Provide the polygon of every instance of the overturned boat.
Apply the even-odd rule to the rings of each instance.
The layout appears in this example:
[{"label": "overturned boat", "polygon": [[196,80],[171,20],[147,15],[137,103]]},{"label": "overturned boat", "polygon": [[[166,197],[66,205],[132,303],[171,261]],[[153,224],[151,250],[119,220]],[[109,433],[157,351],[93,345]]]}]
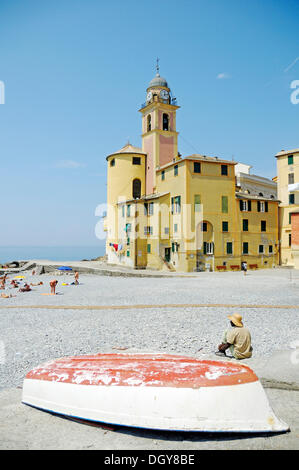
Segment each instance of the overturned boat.
[{"label": "overturned boat", "polygon": [[201,360],[189,357],[163,354],[132,354],[116,353],[69,357],[52,361],[35,368],[27,374],[24,380],[22,403],[47,411],[78,419],[125,426],[162,430],[205,432],[280,432],[289,430],[288,425],[278,419],[272,410],[260,381],[253,371],[247,366],[229,362]]}]

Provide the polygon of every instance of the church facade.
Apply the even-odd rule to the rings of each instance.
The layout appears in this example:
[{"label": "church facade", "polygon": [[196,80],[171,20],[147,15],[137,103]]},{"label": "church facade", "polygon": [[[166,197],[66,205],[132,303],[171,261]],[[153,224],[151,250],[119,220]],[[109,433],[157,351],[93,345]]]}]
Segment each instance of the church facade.
[{"label": "church facade", "polygon": [[142,148],[135,147],[129,143],[119,150],[107,156],[107,213],[104,224],[107,233],[106,252],[109,263],[137,268],[186,272],[239,270],[244,261],[249,269],[276,267],[279,262],[278,204],[276,182],[250,173],[250,166],[212,156],[196,154],[182,156],[178,151],[178,134],[176,126],[176,114],[179,107],[166,80],[158,72],[146,88],[146,101],[140,110],[142,133]]}]

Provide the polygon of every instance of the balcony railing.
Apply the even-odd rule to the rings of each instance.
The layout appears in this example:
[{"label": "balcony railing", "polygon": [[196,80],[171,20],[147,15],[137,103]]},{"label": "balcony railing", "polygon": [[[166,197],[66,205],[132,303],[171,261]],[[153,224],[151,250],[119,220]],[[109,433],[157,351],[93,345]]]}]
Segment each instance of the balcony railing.
[{"label": "balcony railing", "polygon": [[171,104],[172,105],[177,106],[177,102],[176,98],[171,98],[166,100],[162,99],[159,97],[155,97],[155,99],[152,99],[144,103],[142,103],[141,108],[142,109],[146,107],[148,105],[154,102],[159,102],[167,104]]}]

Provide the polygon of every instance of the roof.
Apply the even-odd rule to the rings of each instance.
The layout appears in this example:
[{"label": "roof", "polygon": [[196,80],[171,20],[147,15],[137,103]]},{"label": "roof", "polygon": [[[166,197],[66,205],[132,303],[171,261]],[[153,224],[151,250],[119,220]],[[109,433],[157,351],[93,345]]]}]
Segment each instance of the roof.
[{"label": "roof", "polygon": [[221,159],[217,157],[210,157],[198,154],[192,154],[194,155],[183,157],[184,158],[179,158],[162,166],[155,171],[159,171],[165,168],[178,164],[183,161],[199,161],[215,163],[219,163],[235,165],[237,164],[237,162],[228,160]]},{"label": "roof", "polygon": [[167,87],[168,89],[168,85],[166,79],[160,76],[158,72],[154,78],[153,78],[149,84],[148,88],[152,87],[157,86]]},{"label": "roof", "polygon": [[106,157],[106,160],[111,156],[119,154],[135,154],[146,155],[143,151],[142,153],[142,149],[137,147],[133,146],[128,142],[124,147],[119,150],[115,152],[114,152]]},{"label": "roof", "polygon": [[121,201],[120,201],[117,203],[118,205],[125,204],[129,202],[146,201],[146,200],[157,199],[166,195],[171,194],[168,192],[164,192],[162,193],[154,193],[147,195],[143,195],[141,198],[137,199],[129,199]]},{"label": "roof", "polygon": [[246,193],[242,192],[236,192],[235,194],[237,199],[243,199],[254,200],[269,201],[276,202],[280,202],[277,198],[267,197],[256,195]]},{"label": "roof", "polygon": [[299,148],[290,150],[287,151],[283,150],[279,152],[275,155],[276,159],[278,157],[287,155],[295,153],[299,153]]}]

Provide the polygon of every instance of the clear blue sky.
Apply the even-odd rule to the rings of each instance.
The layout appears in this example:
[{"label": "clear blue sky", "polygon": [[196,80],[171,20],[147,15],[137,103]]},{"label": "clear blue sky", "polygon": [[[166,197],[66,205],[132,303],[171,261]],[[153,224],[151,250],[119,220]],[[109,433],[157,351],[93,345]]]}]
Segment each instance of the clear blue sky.
[{"label": "clear blue sky", "polygon": [[155,59],[160,57],[160,74],[166,78],[181,108],[178,112],[179,150],[184,156],[195,152],[237,160],[254,166],[252,173],[273,177],[276,173],[275,154],[282,149],[299,148],[299,106],[290,102],[290,83],[299,78],[299,4],[298,0],[186,0],[182,1],[94,0],[0,0],[0,79],[5,85],[5,105],[0,105],[1,211],[0,245],[94,245],[98,243],[93,231],[97,221],[94,208],[106,201],[106,156],[124,145],[129,137],[133,145],[141,146],[141,120],[138,110],[145,99],[145,90],[155,73]]}]

